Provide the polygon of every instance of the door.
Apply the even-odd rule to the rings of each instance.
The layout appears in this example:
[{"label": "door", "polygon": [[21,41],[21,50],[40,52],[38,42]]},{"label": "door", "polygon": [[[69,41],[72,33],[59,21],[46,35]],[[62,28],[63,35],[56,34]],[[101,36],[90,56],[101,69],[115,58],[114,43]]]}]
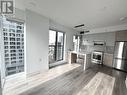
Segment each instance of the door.
[{"label": "door", "polygon": [[52,63],[54,63],[56,59],[56,31],[50,30],[49,31],[49,64]]},{"label": "door", "polygon": [[62,32],[51,30],[49,30],[49,64],[56,63],[54,62],[63,60],[63,56],[64,46],[64,33]]},{"label": "door", "polygon": [[56,56],[56,60],[58,60],[56,61],[63,60],[63,56],[64,46],[64,33],[60,32],[58,32],[57,35],[57,49],[56,47],[57,51],[56,54],[57,52]]}]

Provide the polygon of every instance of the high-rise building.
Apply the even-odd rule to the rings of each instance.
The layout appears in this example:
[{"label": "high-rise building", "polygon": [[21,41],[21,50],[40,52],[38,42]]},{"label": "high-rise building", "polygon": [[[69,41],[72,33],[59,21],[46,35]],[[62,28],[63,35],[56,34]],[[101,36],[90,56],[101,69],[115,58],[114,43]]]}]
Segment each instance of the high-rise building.
[{"label": "high-rise building", "polygon": [[3,20],[3,26],[2,30],[3,28],[2,35],[3,42],[2,46],[3,44],[4,58],[4,62],[3,62],[5,66],[5,72],[6,76],[14,74],[21,72],[25,71],[24,70],[24,23],[22,22],[11,20],[5,19],[7,20]]}]

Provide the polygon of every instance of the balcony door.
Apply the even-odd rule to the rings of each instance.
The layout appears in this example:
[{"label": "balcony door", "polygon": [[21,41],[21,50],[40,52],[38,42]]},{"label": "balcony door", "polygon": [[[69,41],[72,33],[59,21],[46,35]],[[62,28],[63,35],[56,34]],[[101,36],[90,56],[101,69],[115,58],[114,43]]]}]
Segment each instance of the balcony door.
[{"label": "balcony door", "polygon": [[51,64],[55,62],[63,60],[63,56],[64,46],[64,33],[62,32],[55,31],[53,30],[49,30],[49,64]]}]

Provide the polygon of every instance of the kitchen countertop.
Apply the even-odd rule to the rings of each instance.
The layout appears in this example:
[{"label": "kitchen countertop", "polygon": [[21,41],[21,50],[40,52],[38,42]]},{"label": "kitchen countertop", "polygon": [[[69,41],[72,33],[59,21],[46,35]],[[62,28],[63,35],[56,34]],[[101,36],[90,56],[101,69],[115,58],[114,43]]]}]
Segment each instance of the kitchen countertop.
[{"label": "kitchen countertop", "polygon": [[78,54],[82,55],[87,54],[91,54],[91,52],[81,52],[71,51],[69,52]]},{"label": "kitchen countertop", "polygon": [[[84,70],[85,70],[91,66],[91,52],[84,52],[86,51],[82,52],[70,51],[69,50],[69,54],[70,52],[69,57],[70,55],[69,59],[69,63],[71,64],[77,62],[78,59],[79,63],[80,63],[80,62],[84,64],[83,67],[84,65]],[[80,56],[80,57],[79,58],[79,56]]]}]

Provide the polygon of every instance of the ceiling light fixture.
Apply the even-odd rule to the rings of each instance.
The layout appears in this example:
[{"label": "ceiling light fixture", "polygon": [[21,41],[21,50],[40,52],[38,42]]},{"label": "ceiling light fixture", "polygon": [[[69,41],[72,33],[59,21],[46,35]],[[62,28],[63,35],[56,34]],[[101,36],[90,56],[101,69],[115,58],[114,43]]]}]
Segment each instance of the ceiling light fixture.
[{"label": "ceiling light fixture", "polygon": [[84,26],[86,25],[83,24],[79,24],[81,25],[74,26],[74,28],[79,29],[80,29],[79,31],[78,29],[79,35],[84,35],[86,33],[91,32],[89,31],[84,29],[85,27]]},{"label": "ceiling light fixture", "polygon": [[84,24],[81,24],[76,26],[73,28],[77,28],[85,26]]}]

